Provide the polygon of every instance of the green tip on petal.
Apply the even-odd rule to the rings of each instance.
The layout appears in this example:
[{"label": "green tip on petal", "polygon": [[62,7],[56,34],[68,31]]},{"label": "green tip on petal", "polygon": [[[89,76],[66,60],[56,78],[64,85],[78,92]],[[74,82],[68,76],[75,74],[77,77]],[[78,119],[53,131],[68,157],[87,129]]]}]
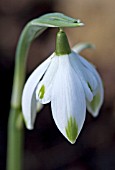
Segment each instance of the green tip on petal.
[{"label": "green tip on petal", "polygon": [[89,82],[87,82],[89,88],[92,93],[93,91],[93,90]]},{"label": "green tip on petal", "polygon": [[56,51],[55,52],[57,56],[65,55],[66,54],[70,54],[71,52],[71,51],[67,37],[65,33],[61,28],[57,34],[56,43]]},{"label": "green tip on petal", "polygon": [[75,119],[76,118],[70,117],[67,123],[67,125],[65,129],[66,129],[66,134],[71,143],[74,144],[78,135],[78,126]]},{"label": "green tip on petal", "polygon": [[39,91],[39,95],[38,93],[40,99],[43,99],[45,92],[45,87],[46,86],[42,85]]},{"label": "green tip on petal", "polygon": [[98,106],[100,102],[100,93],[97,93],[94,97],[90,104],[90,106],[94,113],[96,111]]}]

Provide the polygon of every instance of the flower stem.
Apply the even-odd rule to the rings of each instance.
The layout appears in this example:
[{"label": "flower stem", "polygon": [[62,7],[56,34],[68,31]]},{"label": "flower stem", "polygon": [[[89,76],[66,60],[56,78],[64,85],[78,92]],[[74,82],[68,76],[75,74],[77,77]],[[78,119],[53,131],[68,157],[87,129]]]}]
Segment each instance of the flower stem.
[{"label": "flower stem", "polygon": [[7,165],[6,169],[9,170],[21,170],[22,168],[23,149],[23,120],[22,115],[20,111],[21,110],[15,109],[11,109],[9,118],[8,127],[8,141],[7,158]]},{"label": "flower stem", "polygon": [[16,55],[15,65],[14,76],[13,87],[11,101],[11,108],[9,116],[8,125],[8,133],[7,152],[7,170],[21,170],[23,153],[23,120],[21,112],[21,102],[22,92],[25,80],[26,64],[27,57],[30,46],[32,42],[36,37],[37,36],[41,34],[46,28],[40,27],[36,27],[33,29],[34,25],[33,28],[30,21],[25,27],[21,35],[17,46]]}]

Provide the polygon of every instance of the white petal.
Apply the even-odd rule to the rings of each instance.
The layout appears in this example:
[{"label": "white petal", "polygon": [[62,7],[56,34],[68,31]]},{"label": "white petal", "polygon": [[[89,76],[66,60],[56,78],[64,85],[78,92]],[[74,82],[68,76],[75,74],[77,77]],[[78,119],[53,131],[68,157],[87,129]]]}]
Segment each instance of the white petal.
[{"label": "white petal", "polygon": [[86,111],[86,104],[84,91],[80,80],[79,78],[71,66],[69,62],[69,58],[68,55],[64,55],[61,57],[59,57],[59,67],[57,73],[56,73],[52,91],[52,95],[51,104],[53,117],[56,124],[58,128],[61,132],[71,143],[75,143],[76,139],[78,136],[81,130],[85,119]]},{"label": "white petal", "polygon": [[39,66],[38,66],[30,76],[25,85],[24,88],[22,96],[22,109],[26,125],[28,129],[33,129],[33,125],[35,120],[36,114],[37,105],[36,101],[36,97],[35,90],[36,92],[36,87],[39,81],[50,64],[51,63],[51,59],[54,55],[53,53],[52,55]]},{"label": "white petal", "polygon": [[83,72],[85,79],[90,89],[93,94],[94,95],[95,95],[97,88],[98,85],[97,80],[92,72],[86,68],[82,66],[83,68],[82,72]]},{"label": "white petal", "polygon": [[52,83],[56,72],[58,68],[59,58],[58,56],[54,56],[51,63],[49,67],[44,75],[44,76],[38,85],[36,89],[36,99],[39,100],[40,103],[45,104],[50,102],[51,100],[51,95]]},{"label": "white petal", "polygon": [[96,45],[89,43],[80,43],[76,45],[71,49],[75,52],[78,53],[79,53],[83,50],[89,48],[93,48],[94,50],[95,46]]},{"label": "white petal", "polygon": [[91,103],[87,101],[87,108],[90,113],[95,117],[97,116],[102,105],[104,98],[104,91],[102,81],[100,76],[93,65],[87,61],[87,60],[80,56],[81,57],[79,57],[82,63],[83,65],[84,63],[85,68],[86,66],[88,70],[89,69],[95,76],[97,80],[98,84],[98,86],[96,94],[94,98]]},{"label": "white petal", "polygon": [[84,88],[84,89],[86,96],[87,100],[90,101],[93,99],[93,94],[97,88],[97,81],[95,77],[90,70],[89,70],[85,67],[84,66],[81,62],[79,58],[79,55],[74,52],[73,52],[70,57],[70,62],[75,71],[79,77],[82,83],[82,85]]}]

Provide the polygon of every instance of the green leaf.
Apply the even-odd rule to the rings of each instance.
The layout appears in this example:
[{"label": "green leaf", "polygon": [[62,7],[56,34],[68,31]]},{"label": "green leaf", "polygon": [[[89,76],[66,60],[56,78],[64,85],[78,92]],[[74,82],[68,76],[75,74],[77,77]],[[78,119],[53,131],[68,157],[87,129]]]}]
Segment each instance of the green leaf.
[{"label": "green leaf", "polygon": [[37,25],[49,27],[72,27],[83,26],[84,24],[79,21],[81,20],[77,19],[74,19],[65,15],[61,13],[52,13],[44,15],[39,18],[32,21],[33,26],[34,25],[38,24]]}]

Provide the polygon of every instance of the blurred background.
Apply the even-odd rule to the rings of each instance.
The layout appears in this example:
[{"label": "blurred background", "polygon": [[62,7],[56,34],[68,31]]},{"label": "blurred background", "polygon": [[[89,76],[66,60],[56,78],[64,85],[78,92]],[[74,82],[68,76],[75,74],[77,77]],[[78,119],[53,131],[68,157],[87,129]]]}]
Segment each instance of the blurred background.
[{"label": "blurred background", "polygon": [[[74,18],[78,18],[85,23],[85,26],[81,28],[66,29],[66,30],[71,46],[80,42],[90,42],[96,45],[96,50],[87,49],[80,53],[95,65],[100,73],[104,83],[105,93],[105,100],[99,116],[94,120],[88,112],[83,129],[76,143],[72,145],[68,143],[58,130],[52,118],[50,104],[46,105],[38,115],[35,124],[35,129],[31,131],[25,130],[24,148],[23,167],[24,170],[115,170],[115,13],[115,0],[70,0],[16,0],[0,0],[0,112],[0,170],[5,170],[6,156],[7,130],[7,122],[9,113],[11,92],[12,86],[14,65],[16,46],[21,32],[26,23],[32,19],[38,17],[43,14],[51,12],[61,12]],[[55,48],[55,37],[57,30],[55,29],[49,29],[42,34],[39,38],[35,40],[30,49],[27,66],[27,77],[29,76],[33,69],[53,52]]]}]

